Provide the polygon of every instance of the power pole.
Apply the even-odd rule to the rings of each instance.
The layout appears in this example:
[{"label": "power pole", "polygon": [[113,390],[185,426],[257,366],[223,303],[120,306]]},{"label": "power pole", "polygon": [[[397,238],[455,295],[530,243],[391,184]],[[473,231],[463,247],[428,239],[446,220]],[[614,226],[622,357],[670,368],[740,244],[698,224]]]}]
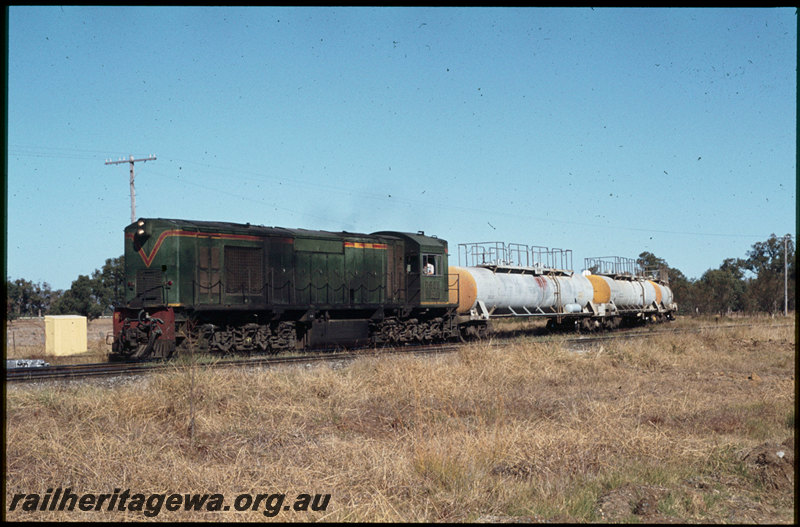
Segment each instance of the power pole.
[{"label": "power pole", "polygon": [[788,316],[788,274],[787,251],[787,243],[789,235],[788,234],[784,236],[784,294],[785,298],[784,307],[784,316]]},{"label": "power pole", "polygon": [[156,156],[152,155],[146,158],[136,159],[131,155],[129,160],[122,159],[115,161],[111,161],[109,160],[104,163],[107,165],[125,163],[130,163],[130,185],[131,207],[131,224],[136,221],[135,207],[134,166],[134,162],[144,162],[152,160],[156,160]]}]

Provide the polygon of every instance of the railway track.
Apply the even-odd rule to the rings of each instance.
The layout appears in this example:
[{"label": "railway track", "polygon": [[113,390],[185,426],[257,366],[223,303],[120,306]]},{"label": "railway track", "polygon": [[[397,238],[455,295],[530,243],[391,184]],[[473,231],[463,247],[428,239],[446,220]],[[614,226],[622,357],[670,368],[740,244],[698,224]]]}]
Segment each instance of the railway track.
[{"label": "railway track", "polygon": [[637,330],[632,330],[625,332],[621,332],[594,334],[589,333],[585,336],[568,338],[562,341],[572,343],[579,343],[600,342],[609,340],[624,339],[643,338],[652,336],[668,334],[699,333],[703,331],[721,329],[728,329],[754,327],[793,327],[793,324],[776,324],[772,325],[754,324],[732,324],[726,325],[703,326],[695,328],[671,328],[657,329],[651,328],[645,331]]},{"label": "railway track", "polygon": [[193,361],[180,359],[163,362],[131,363],[97,363],[89,364],[15,368],[6,371],[6,382],[32,382],[50,380],[75,380],[94,377],[103,377],[123,375],[135,375],[173,370],[192,365],[210,368],[241,367],[267,367],[328,361],[347,361],[363,357],[402,353],[426,354],[452,352],[460,346],[456,344],[442,344],[427,346],[415,346],[404,348],[367,349],[355,351],[337,351],[318,353],[308,353],[301,355],[252,357],[233,359],[213,359],[209,361]]},{"label": "railway track", "polygon": [[[162,362],[134,363],[101,363],[39,367],[30,367],[6,369],[6,382],[31,382],[51,380],[79,380],[84,378],[136,375],[172,370],[192,365],[211,368],[238,367],[267,367],[328,361],[349,361],[357,358],[404,353],[423,354],[434,354],[451,352],[460,348],[463,344],[440,344],[438,345],[410,346],[399,348],[367,348],[350,351],[330,351],[287,356],[266,356],[229,359],[214,359],[208,362],[200,361],[191,362],[181,359]],[[726,325],[703,326],[696,328],[678,328],[619,331],[612,333],[588,334],[564,338],[564,334],[552,335],[524,336],[525,341],[557,342],[567,344],[588,344],[620,339],[646,338],[665,334],[698,333],[703,331],[761,326],[758,324]],[[507,345],[509,341],[520,336],[516,336],[493,338],[488,345],[495,346]],[[769,327],[788,327],[792,324],[769,325]]]}]

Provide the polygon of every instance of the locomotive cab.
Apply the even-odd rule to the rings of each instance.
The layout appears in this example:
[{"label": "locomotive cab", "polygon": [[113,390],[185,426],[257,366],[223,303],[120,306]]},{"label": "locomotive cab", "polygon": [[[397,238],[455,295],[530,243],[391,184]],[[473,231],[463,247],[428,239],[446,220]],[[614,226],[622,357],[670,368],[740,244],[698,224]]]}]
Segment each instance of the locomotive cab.
[{"label": "locomotive cab", "polygon": [[379,232],[374,235],[390,235],[400,237],[404,240],[404,258],[405,266],[404,270],[406,291],[406,303],[410,306],[445,306],[449,304],[448,283],[447,242],[438,238],[427,236],[421,231],[416,234],[393,232]]}]

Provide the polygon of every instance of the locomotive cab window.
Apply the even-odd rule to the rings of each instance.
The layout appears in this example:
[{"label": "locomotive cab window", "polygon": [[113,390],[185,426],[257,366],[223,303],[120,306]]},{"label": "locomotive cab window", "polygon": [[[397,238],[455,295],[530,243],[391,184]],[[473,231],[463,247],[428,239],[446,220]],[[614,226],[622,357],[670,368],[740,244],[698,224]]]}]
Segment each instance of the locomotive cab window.
[{"label": "locomotive cab window", "polygon": [[422,274],[429,276],[437,276],[441,275],[441,267],[442,256],[435,254],[422,254]]}]

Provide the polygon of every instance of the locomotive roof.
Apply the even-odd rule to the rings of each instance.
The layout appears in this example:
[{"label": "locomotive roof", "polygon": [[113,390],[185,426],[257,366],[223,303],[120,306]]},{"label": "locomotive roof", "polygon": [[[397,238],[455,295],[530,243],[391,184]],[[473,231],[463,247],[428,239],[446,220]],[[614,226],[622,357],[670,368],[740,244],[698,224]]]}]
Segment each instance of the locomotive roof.
[{"label": "locomotive roof", "polygon": [[[290,228],[226,222],[161,218],[139,218],[147,222],[160,222],[172,224],[177,227],[208,231],[228,231],[239,232],[246,230],[256,235],[273,236],[310,236],[330,238],[357,237],[372,238],[376,237],[389,238],[404,238],[417,244],[424,250],[428,250],[434,247],[441,248],[445,241],[435,237],[426,236],[422,233],[407,233],[391,231],[381,231],[370,234],[364,233],[354,233],[345,231],[339,232]],[[137,224],[133,222],[126,229],[135,228]]]},{"label": "locomotive roof", "polygon": [[[299,234],[329,237],[340,236],[340,234],[326,231],[299,229],[294,229],[271,226],[258,225],[247,223],[243,224],[239,223],[214,221],[159,218],[140,218],[147,222],[152,222],[154,221],[173,224],[178,227],[208,231],[233,231],[238,232],[246,230],[255,234],[264,235],[294,235]],[[367,236],[364,234],[350,233],[357,236]]]}]

